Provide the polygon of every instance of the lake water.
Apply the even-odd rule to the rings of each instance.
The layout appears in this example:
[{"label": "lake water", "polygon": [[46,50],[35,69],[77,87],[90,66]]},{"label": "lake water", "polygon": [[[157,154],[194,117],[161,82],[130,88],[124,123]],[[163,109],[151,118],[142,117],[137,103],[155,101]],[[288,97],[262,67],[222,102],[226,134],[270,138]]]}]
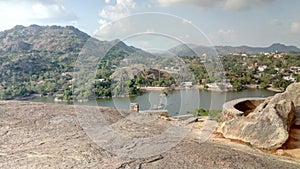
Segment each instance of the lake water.
[{"label": "lake water", "polygon": [[[194,110],[197,108],[201,108],[213,110],[221,110],[224,102],[235,99],[239,98],[250,97],[267,97],[276,94],[276,92],[260,89],[249,89],[238,92],[216,92],[203,90],[193,89],[186,89],[182,90],[178,90],[169,92],[167,96],[163,96],[160,91],[153,91],[142,94],[144,95],[133,97],[117,98],[99,99],[90,101],[83,103],[74,103],[74,104],[79,105],[87,105],[108,107],[112,107],[120,109],[129,109],[130,103],[139,103],[140,107],[140,110],[145,110],[152,109],[158,107],[158,105],[162,105],[162,108],[168,110],[170,116],[180,115],[185,114]],[[37,97],[29,101],[43,102],[50,103],[54,103],[53,97]],[[67,104],[67,103],[59,103],[60,104]],[[73,103],[68,103],[69,104],[73,104]]]}]

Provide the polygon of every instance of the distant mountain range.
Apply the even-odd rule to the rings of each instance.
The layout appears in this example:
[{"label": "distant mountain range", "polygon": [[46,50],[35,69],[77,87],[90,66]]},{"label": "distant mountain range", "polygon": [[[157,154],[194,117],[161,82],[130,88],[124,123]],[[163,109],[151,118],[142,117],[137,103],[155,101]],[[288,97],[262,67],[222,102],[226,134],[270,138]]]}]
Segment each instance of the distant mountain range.
[{"label": "distant mountain range", "polygon": [[287,46],[283,44],[277,43],[275,43],[268,47],[257,47],[241,46],[237,47],[227,46],[217,46],[211,47],[203,46],[192,44],[182,44],[177,46],[170,49],[169,48],[169,52],[176,54],[174,55],[183,56],[194,56],[206,54],[209,55],[224,55],[236,53],[257,54],[261,53],[262,52],[300,52],[299,48],[295,46]]},{"label": "distant mountain range", "polygon": [[[72,26],[60,27],[62,26],[43,26],[33,25],[26,27],[18,25],[12,29],[0,32],[0,51],[4,51],[8,52],[15,51],[27,51],[31,50],[44,51],[49,51],[65,53],[72,52],[79,52],[88,40],[93,38],[85,33]],[[256,54],[262,52],[300,52],[299,48],[295,46],[288,46],[279,43],[275,43],[268,47],[257,47],[241,46],[237,47],[229,46],[217,46],[211,47],[192,44],[182,44],[172,48],[168,51],[180,56],[190,56],[206,54],[209,55],[221,54],[221,55],[233,53],[239,53]],[[132,46],[128,46],[123,42],[119,40],[111,41],[100,41],[93,39],[101,46],[111,46],[113,43],[115,49],[123,50],[132,53],[139,52],[137,53],[142,54],[149,55],[149,53],[137,48]]]}]

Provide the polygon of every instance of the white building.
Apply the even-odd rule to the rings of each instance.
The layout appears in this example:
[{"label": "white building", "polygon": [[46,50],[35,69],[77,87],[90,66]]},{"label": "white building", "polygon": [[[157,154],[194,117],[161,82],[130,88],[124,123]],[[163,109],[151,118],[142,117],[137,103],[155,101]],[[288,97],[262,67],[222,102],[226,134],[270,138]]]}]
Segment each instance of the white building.
[{"label": "white building", "polygon": [[287,81],[296,82],[296,79],[291,76],[284,76],[283,79]]},{"label": "white building", "polygon": [[265,65],[262,66],[259,66],[258,69],[261,73],[262,72],[269,67]]},{"label": "white building", "polygon": [[181,87],[190,88],[193,86],[192,82],[182,82],[180,85]]},{"label": "white building", "polygon": [[296,74],[300,73],[300,67],[299,67],[293,66],[295,67],[291,67],[290,70],[291,71]]}]

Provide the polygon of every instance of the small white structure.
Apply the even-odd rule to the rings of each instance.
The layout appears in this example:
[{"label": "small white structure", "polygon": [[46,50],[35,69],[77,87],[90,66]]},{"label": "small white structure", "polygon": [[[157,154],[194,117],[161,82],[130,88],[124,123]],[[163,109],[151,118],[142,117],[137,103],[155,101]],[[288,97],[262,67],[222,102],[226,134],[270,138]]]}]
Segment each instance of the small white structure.
[{"label": "small white structure", "polygon": [[296,74],[299,74],[300,72],[300,67],[293,66],[295,67],[291,67],[290,70],[291,71]]},{"label": "small white structure", "polygon": [[234,88],[230,83],[224,82],[222,83],[211,83],[207,84],[208,90],[219,91],[226,91],[233,90]]},{"label": "small white structure", "polygon": [[190,88],[193,86],[192,82],[182,82],[180,85],[181,87]]},{"label": "small white structure", "polygon": [[291,76],[284,76],[283,79],[287,81],[296,82],[296,79]]},{"label": "small white structure", "polygon": [[104,82],[106,80],[104,79],[96,79],[95,82]]},{"label": "small white structure", "polygon": [[269,67],[265,65],[262,66],[259,66],[258,69],[261,73],[262,72]]}]

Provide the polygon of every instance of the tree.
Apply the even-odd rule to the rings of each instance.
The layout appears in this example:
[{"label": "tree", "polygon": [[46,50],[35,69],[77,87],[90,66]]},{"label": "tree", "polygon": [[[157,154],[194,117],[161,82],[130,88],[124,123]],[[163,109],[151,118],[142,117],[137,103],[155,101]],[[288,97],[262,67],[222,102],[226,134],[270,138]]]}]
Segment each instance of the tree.
[{"label": "tree", "polygon": [[69,101],[73,99],[73,92],[71,87],[68,87],[64,89],[63,95],[63,99]]},{"label": "tree", "polygon": [[135,80],[133,79],[129,81],[129,86],[127,87],[129,87],[128,91],[129,95],[137,95],[141,92],[140,91],[136,86]]},{"label": "tree", "polygon": [[261,82],[260,85],[260,87],[264,89],[267,88],[268,85],[264,82]]},{"label": "tree", "polygon": [[54,92],[57,90],[57,84],[53,82],[47,81],[49,82],[46,82],[45,90],[49,93],[53,93]]},{"label": "tree", "polygon": [[46,95],[47,91],[46,93],[45,84],[46,83],[39,83],[36,87],[37,92],[42,96]]},{"label": "tree", "polygon": [[253,71],[248,71],[246,74],[246,78],[245,76],[246,79],[246,83],[249,84],[255,83],[254,82],[254,75]]},{"label": "tree", "polygon": [[263,88],[269,84],[270,83],[272,82],[272,76],[268,74],[264,74],[264,75],[260,77],[259,82],[260,80],[260,85],[261,83],[264,87],[261,88]]},{"label": "tree", "polygon": [[92,96],[92,92],[90,90],[86,90],[84,93],[83,97],[86,99],[90,98]]},{"label": "tree", "polygon": [[136,84],[139,86],[145,85],[146,80],[145,79],[141,77],[137,77],[136,80]]},{"label": "tree", "polygon": [[239,91],[241,91],[243,88],[243,86],[241,82],[239,81],[241,80],[235,79],[232,84],[235,89]]},{"label": "tree", "polygon": [[11,92],[7,89],[1,89],[0,92],[0,100],[5,100],[11,98]]}]

